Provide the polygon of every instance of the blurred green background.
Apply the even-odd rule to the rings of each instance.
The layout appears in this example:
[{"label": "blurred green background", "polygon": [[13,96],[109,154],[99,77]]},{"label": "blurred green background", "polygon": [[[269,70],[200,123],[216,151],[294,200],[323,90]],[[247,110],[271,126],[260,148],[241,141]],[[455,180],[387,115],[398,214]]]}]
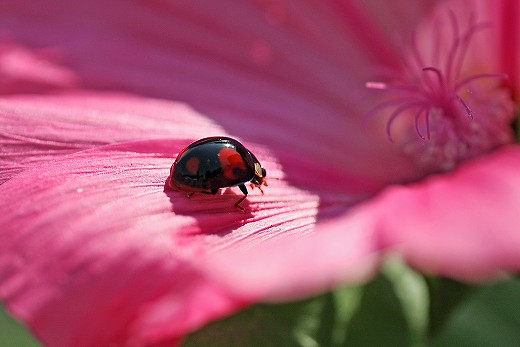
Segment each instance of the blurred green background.
[{"label": "blurred green background", "polygon": [[42,346],[37,341],[24,326],[20,324],[14,319],[5,311],[4,307],[0,305],[0,347],[31,347]]},{"label": "blurred green background", "polygon": [[[187,337],[182,346],[189,347],[214,347],[252,346],[256,347],[287,346],[313,347],[380,346],[486,347],[490,346],[511,347],[520,347],[520,279],[510,278],[490,284],[475,286],[460,283],[447,279],[426,277],[414,272],[398,261],[388,261],[379,277],[364,285],[343,287],[317,297],[301,301],[274,305],[268,304],[256,305],[233,316],[210,324]],[[0,346],[28,347],[41,346],[25,327],[8,315],[0,305]]]}]

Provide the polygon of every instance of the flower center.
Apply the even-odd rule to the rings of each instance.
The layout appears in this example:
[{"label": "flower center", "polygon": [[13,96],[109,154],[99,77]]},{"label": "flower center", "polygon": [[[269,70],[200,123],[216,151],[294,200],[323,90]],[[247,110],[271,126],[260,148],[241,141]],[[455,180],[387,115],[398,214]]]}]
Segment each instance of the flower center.
[{"label": "flower center", "polygon": [[[387,116],[386,132],[389,139],[401,147],[404,152],[411,156],[422,166],[430,171],[444,171],[453,169],[460,161],[475,157],[514,140],[511,127],[514,117],[514,105],[508,90],[501,86],[501,82],[508,77],[504,74],[484,73],[469,74],[465,69],[465,60],[471,40],[477,32],[489,26],[487,23],[477,23],[471,15],[466,30],[460,31],[458,22],[454,14],[449,12],[450,29],[447,36],[441,34],[441,22],[437,21],[433,28],[433,40],[428,41],[431,57],[421,53],[414,33],[411,48],[402,71],[390,73],[385,82],[367,82],[366,87],[385,91],[383,100],[369,112],[368,120],[377,115]],[[440,43],[447,43],[443,50]],[[424,63],[428,57],[430,63]]]}]

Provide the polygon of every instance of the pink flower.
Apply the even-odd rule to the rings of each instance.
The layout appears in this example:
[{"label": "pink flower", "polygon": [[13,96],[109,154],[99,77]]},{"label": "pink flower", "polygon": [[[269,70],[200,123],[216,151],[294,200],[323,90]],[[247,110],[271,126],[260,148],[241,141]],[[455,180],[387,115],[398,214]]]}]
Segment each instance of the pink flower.
[{"label": "pink flower", "polygon": [[[494,25],[480,32],[481,23],[502,23],[500,15],[513,16],[516,5],[505,1],[484,11],[484,2],[471,14],[472,1],[431,12],[430,2],[405,1],[391,6],[368,2],[362,8],[347,2],[245,2],[194,4],[190,2],[100,3],[10,1],[0,13],[3,22],[0,63],[6,96],[0,101],[1,141],[0,195],[4,208],[0,217],[0,297],[47,345],[149,345],[177,342],[188,332],[258,301],[292,299],[322,291],[345,282],[357,282],[371,277],[386,252],[399,252],[414,266],[426,272],[479,281],[520,269],[520,236],[514,221],[519,212],[517,177],[520,158],[510,130],[514,105],[508,91],[518,92],[516,65],[504,58],[517,50]],[[174,156],[193,140],[218,133],[239,138],[258,158],[272,178],[264,195],[252,191],[242,206],[249,212],[243,215],[232,206],[240,192],[230,188],[216,196],[196,195],[191,199],[164,187]],[[502,55],[480,54],[492,41]],[[403,47],[395,45],[394,37],[403,37]],[[407,37],[417,27],[415,44]],[[508,73],[507,85],[497,73]],[[362,124],[367,115],[370,119],[364,131]],[[503,39],[490,41],[489,34]]]}]

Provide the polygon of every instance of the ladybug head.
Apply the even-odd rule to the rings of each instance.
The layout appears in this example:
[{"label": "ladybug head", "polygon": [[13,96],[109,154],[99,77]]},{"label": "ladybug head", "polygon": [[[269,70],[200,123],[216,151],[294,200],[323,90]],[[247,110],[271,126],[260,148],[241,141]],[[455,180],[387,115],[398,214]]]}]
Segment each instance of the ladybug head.
[{"label": "ladybug head", "polygon": [[257,162],[255,162],[254,167],[255,171],[254,178],[250,181],[254,184],[259,185],[265,184],[264,180],[266,176],[266,170]]}]

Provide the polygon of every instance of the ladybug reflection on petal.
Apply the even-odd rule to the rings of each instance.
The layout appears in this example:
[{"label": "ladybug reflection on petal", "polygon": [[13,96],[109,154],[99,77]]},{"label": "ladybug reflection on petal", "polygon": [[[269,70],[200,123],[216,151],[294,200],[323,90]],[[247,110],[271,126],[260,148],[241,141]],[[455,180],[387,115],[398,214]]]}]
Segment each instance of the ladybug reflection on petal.
[{"label": "ladybug reflection on petal", "polygon": [[244,183],[250,182],[252,187],[257,187],[263,192],[261,185],[267,186],[265,179],[266,171],[261,165],[256,157],[237,140],[227,137],[207,137],[192,143],[179,153],[171,168],[169,180],[168,180],[170,188],[180,191],[187,192],[189,197],[196,193],[216,194],[220,188],[238,186],[244,195],[233,205],[239,209],[246,212],[239,204],[247,197],[248,191]]}]

